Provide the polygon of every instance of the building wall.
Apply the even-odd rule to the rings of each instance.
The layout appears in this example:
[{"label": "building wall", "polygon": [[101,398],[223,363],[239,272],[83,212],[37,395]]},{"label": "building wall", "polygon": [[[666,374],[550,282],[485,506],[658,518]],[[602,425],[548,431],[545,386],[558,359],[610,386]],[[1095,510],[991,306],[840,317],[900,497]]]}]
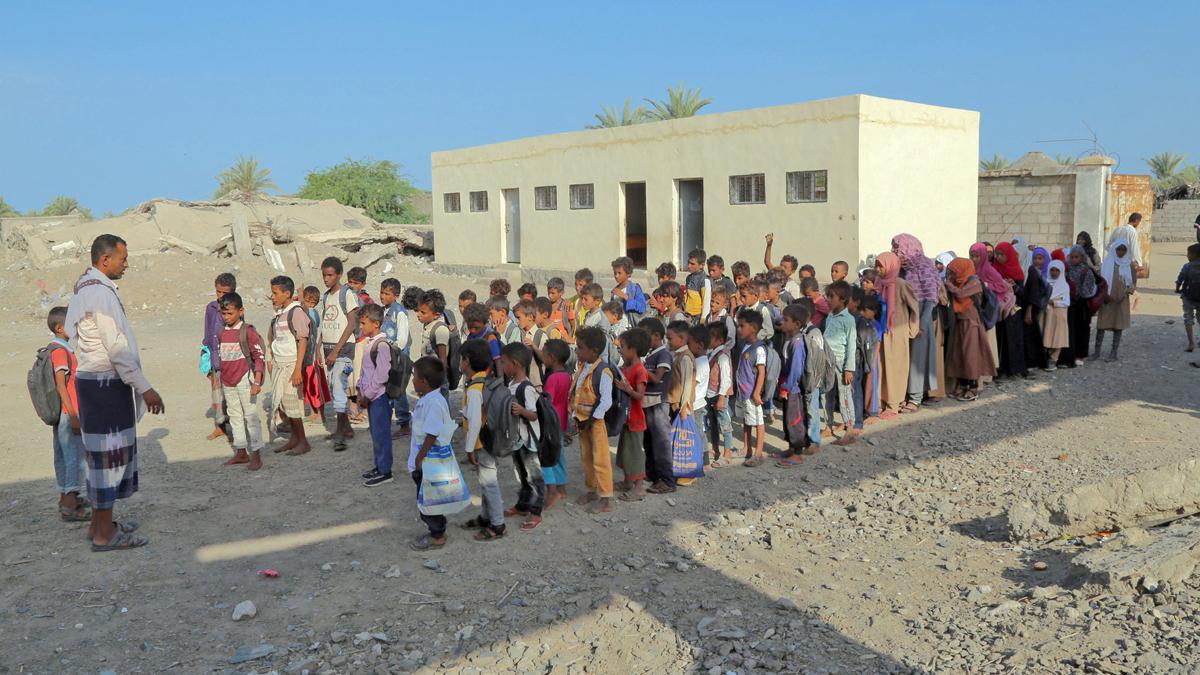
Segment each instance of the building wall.
[{"label": "building wall", "polygon": [[997,242],[1011,240],[1017,236],[1025,236],[1030,243],[1047,247],[1064,246],[1074,242],[1075,174],[1066,173],[1058,176],[980,177],[978,183],[977,237],[979,241]]},{"label": "building wall", "polygon": [[[978,153],[978,113],[861,96],[850,97],[612,129],[568,133],[433,154],[432,159],[436,261],[456,265],[498,265],[503,261],[502,188],[520,188],[522,265],[530,268],[565,269],[602,266],[623,252],[621,183],[645,181],[647,193],[647,256],[650,268],[664,260],[678,261],[676,179],[704,179],[705,249],[722,255],[729,265],[742,258],[759,268],[765,233],[776,233],[775,257],[788,252],[820,266],[838,258],[855,261],[878,250],[902,229],[892,226],[900,217],[915,234],[932,233],[934,242],[957,226],[966,240],[973,228],[975,165]],[[786,204],[786,171],[828,170],[828,202]],[[729,176],[764,172],[766,204],[730,205]],[[874,210],[871,244],[860,244],[860,161],[873,162],[873,185],[881,194],[867,201]],[[594,183],[595,209],[569,209],[569,184]],[[558,210],[534,210],[534,186],[557,185]],[[470,213],[468,192],[485,189],[489,192],[489,212]],[[462,212],[445,214],[442,203],[445,192],[460,192]],[[860,150],[860,127],[869,128],[875,148]],[[935,195],[945,203],[929,209]],[[899,169],[885,170],[892,161]]]},{"label": "building wall", "polygon": [[1154,224],[1152,238],[1156,242],[1196,242],[1196,232],[1194,225],[1197,217],[1200,213],[1200,200],[1192,200],[1181,200],[1167,201],[1162,208],[1153,211]]},{"label": "building wall", "polygon": [[1130,215],[1136,212],[1142,215],[1141,224],[1137,227],[1142,264],[1148,267],[1152,265],[1152,238],[1155,228],[1154,195],[1150,185],[1150,175],[1114,174],[1111,178],[1109,185],[1108,205],[1104,239],[1103,244],[1106,251],[1111,234],[1119,225],[1127,222]]},{"label": "building wall", "polygon": [[864,262],[868,257],[891,249],[891,240],[896,234],[908,232],[921,240],[926,254],[932,257],[945,250],[965,251],[974,240],[978,184],[977,173],[979,150],[979,116],[977,112],[936,107],[864,96],[862,101],[859,140],[859,200],[857,257],[846,260]]}]

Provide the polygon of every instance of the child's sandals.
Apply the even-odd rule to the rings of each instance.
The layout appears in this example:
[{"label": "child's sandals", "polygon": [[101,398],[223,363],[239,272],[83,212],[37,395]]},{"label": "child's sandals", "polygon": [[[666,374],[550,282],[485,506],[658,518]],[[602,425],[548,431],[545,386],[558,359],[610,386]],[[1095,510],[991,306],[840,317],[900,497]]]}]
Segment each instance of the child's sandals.
[{"label": "child's sandals", "polygon": [[498,527],[494,527],[487,525],[483,527],[473,536],[474,540],[482,542],[493,541],[504,537],[506,533],[506,526],[502,525]]}]

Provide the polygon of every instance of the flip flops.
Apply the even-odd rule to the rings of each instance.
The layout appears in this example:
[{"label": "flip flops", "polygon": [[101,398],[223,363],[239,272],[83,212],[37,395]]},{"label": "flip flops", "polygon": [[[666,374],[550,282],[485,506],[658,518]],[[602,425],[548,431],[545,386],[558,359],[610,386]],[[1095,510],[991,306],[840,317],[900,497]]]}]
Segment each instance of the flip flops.
[{"label": "flip flops", "polygon": [[444,541],[440,543],[435,542],[432,536],[425,534],[409,543],[411,549],[418,551],[423,551],[435,549],[439,549],[445,546],[446,542]]},{"label": "flip flops", "polygon": [[761,465],[764,461],[761,455],[757,454],[753,456],[748,458],[743,462],[743,466],[749,468],[753,468]]},{"label": "flip flops", "polygon": [[148,539],[126,532],[118,531],[110,541],[106,544],[100,544],[92,543],[91,548],[93,552],[102,552],[131,549],[141,547],[149,544]]},{"label": "flip flops", "polygon": [[91,520],[91,513],[87,505],[82,502],[78,502],[76,506],[73,510],[60,506],[59,509],[60,519],[65,522],[86,522]]},{"label": "flip flops", "polygon": [[504,537],[506,533],[506,529],[502,525],[500,529],[493,528],[489,525],[484,527],[472,537],[473,539],[480,542],[493,541]]}]

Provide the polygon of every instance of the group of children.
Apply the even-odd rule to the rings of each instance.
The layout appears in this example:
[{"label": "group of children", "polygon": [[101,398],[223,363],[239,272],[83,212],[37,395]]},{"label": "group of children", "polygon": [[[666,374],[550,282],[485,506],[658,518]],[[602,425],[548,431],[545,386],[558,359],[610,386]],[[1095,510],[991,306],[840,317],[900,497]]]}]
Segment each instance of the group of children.
[{"label": "group of children", "polygon": [[[780,416],[786,445],[777,466],[796,467],[830,438],[835,445],[851,445],[867,423],[919,410],[948,396],[973,401],[984,381],[1004,375],[1027,375],[1028,366],[1078,365],[1086,356],[1091,314],[1099,312],[1097,354],[1105,331],[1113,331],[1112,359],[1129,320],[1128,297],[1135,285],[1126,245],[1114,241],[1101,267],[1085,233],[1070,251],[1029,247],[1027,271],[1013,243],[973,245],[968,259],[946,252],[932,261],[914,236],[902,235],[851,283],[849,263],[836,261],[823,289],[812,268],[789,255],[772,264],[770,234],[764,257],[767,271],[752,275],[748,262],[735,262],[726,277],[724,259],[697,249],[689,254],[683,284],[671,262],[656,267],[657,287],[649,294],[633,280],[633,262],[625,256],[611,262],[614,286],[606,292],[589,268],[576,272],[572,296],[561,278],[549,279],[544,291],[525,283],[510,302],[511,284],[494,280],[484,303],[470,290],[460,293],[455,311],[437,289],[402,288],[397,279],[384,279],[376,303],[366,290],[366,270],[353,267],[342,284],[342,261],[332,257],[321,262],[325,293],[310,285],[297,296],[295,282],[283,275],[270,280],[275,313],[266,342],[245,320],[233,275],[221,274],[206,319],[205,346],[211,351],[215,436],[231,434],[234,456],[226,463],[262,467],[256,397],[266,385],[289,440],[274,450],[297,456],[309,451],[303,416],[323,419],[328,401],[334,406],[333,450],[345,450],[356,411],[366,411],[374,457],[362,480],[369,488],[393,481],[392,440],[411,436],[407,470],[419,486],[428,453],[446,452],[460,426],[464,453],[476,471],[482,498],[482,512],[462,525],[483,542],[506,536],[505,519],[520,516],[522,531],[538,527],[544,512],[566,496],[567,453],[545,466],[539,453],[545,420],[550,418],[567,441],[578,438],[586,492],[577,500],[592,512],[610,512],[613,498],[633,502],[695,482],[675,475],[673,423],[690,419],[700,432],[705,468],[763,464],[766,428]],[[445,545],[446,516],[421,514],[429,531],[411,544],[420,551]],[[510,458],[520,490],[506,509],[497,471]],[[397,358],[409,359],[415,407],[394,386]],[[460,420],[451,418],[449,392],[462,387]],[[1100,291],[1106,295],[1094,311],[1087,301]],[[539,415],[542,396],[555,415]]]}]

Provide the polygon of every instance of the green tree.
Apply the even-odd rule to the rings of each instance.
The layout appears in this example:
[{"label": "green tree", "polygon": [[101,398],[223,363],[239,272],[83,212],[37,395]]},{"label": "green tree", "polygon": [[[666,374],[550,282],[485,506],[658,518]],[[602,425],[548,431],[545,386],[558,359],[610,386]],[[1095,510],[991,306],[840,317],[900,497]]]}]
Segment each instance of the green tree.
[{"label": "green tree", "polygon": [[0,196],[0,217],[10,217],[19,216],[19,211],[10,205]]},{"label": "green tree", "polygon": [[91,210],[81,206],[76,198],[64,195],[57,195],[37,214],[41,216],[65,216],[77,210],[85,220],[92,220],[92,214]]},{"label": "green tree", "polygon": [[619,114],[615,106],[602,106],[601,112],[595,115],[597,122],[586,127],[590,129],[609,128],[638,124],[650,121],[649,111],[643,106],[631,107],[631,101],[627,98],[622,109]]},{"label": "green tree", "polygon": [[712,98],[703,98],[701,88],[689,89],[682,82],[675,88],[667,87],[667,99],[660,101],[644,99],[651,107],[647,113],[652,120],[665,120],[682,118],[694,116],[704,107],[712,103]]},{"label": "green tree", "polygon": [[260,168],[258,162],[252,157],[240,156],[235,164],[218,174],[219,186],[214,194],[214,198],[220,198],[232,191],[239,191],[255,195],[268,189],[280,189],[269,176],[272,170],[265,168]]},{"label": "green tree", "polygon": [[1181,166],[1185,159],[1183,155],[1180,155],[1169,152],[1161,152],[1147,159],[1143,159],[1150,168],[1156,180],[1161,181],[1168,181],[1177,175]]},{"label": "green tree", "polygon": [[1068,154],[1064,155],[1060,154],[1056,154],[1055,160],[1059,165],[1066,166],[1070,166],[1074,164],[1076,160],[1072,155]]},{"label": "green tree", "polygon": [[413,199],[419,191],[401,175],[399,165],[390,161],[348,160],[327,169],[309,172],[297,196],[309,199],[333,199],[345,205],[364,209],[370,217],[380,222],[397,223],[427,223],[430,219],[428,214],[418,212],[413,205]]},{"label": "green tree", "polygon": [[998,153],[997,153],[990,159],[980,161],[980,169],[984,171],[996,171],[1006,169],[1010,165],[1010,161]]}]

